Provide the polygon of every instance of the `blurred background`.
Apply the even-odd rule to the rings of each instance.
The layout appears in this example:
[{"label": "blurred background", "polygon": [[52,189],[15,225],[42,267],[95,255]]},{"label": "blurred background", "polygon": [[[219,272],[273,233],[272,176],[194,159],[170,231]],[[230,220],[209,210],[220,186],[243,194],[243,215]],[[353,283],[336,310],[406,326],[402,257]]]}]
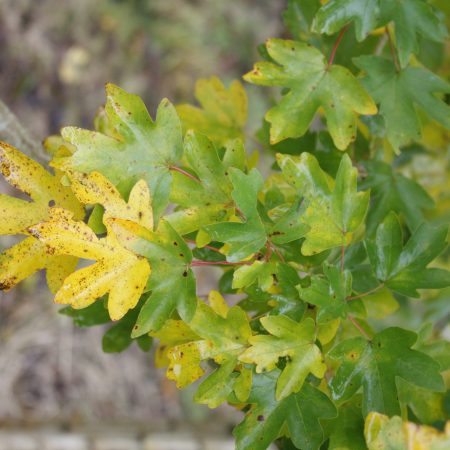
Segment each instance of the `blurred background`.
[{"label": "blurred background", "polygon": [[[7,111],[3,111],[0,133],[11,133],[12,144],[25,146],[38,157],[42,156],[37,143],[67,124],[90,128],[97,108],[104,103],[104,83],[112,82],[143,97],[152,115],[161,98],[168,97],[172,102],[192,101],[195,79],[217,75],[226,82],[239,77],[249,69],[256,57],[256,46],[267,38],[281,33],[281,12],[285,6],[284,0],[96,0],[0,0],[0,98],[17,117],[24,129],[19,128]],[[110,436],[112,428],[117,435],[180,429],[190,433],[227,434],[237,418],[228,408],[212,412],[191,402],[192,391],[177,392],[173,383],[165,380],[163,372],[153,368],[150,355],[133,348],[119,355],[102,353],[101,341],[104,330],[99,327],[81,329],[74,327],[72,319],[58,314],[42,279],[38,276],[23,283],[7,294],[0,293],[0,429],[51,429],[63,431],[90,430]],[[258,98],[258,91],[250,90],[250,115],[256,128],[262,115],[264,98]],[[35,447],[17,443],[0,444],[0,450]],[[61,443],[50,448],[60,450],[79,447]],[[12,242],[2,238],[1,248],[7,248]],[[129,449],[123,441],[119,446],[102,448]],[[0,192],[10,192],[2,180]]]}]

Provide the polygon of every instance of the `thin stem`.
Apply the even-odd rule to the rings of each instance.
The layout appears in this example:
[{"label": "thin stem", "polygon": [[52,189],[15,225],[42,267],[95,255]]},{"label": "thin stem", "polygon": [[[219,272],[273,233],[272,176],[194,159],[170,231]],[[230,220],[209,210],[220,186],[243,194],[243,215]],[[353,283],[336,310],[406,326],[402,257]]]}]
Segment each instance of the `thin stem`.
[{"label": "thin stem", "polygon": [[247,265],[251,264],[251,261],[236,262],[236,263],[225,261],[210,261],[194,260],[191,262],[191,266],[195,267],[196,266],[200,266],[221,265],[227,265],[232,266],[243,265]]},{"label": "thin stem", "polygon": [[398,60],[396,52],[394,46],[390,31],[387,25],[385,28],[385,33],[387,34],[388,38],[389,45],[391,53],[396,69],[397,72],[400,72],[401,70]]},{"label": "thin stem", "polygon": [[329,59],[328,63],[328,67],[330,67],[333,63],[336,53],[336,52],[345,33],[349,27],[349,24],[348,24],[342,28],[338,36],[334,45],[331,53]]},{"label": "thin stem", "polygon": [[274,251],[279,258],[282,263],[285,263],[285,259],[283,255],[281,253],[276,247],[276,246],[272,244],[273,248]]},{"label": "thin stem", "polygon": [[264,258],[266,262],[269,261],[270,258],[272,254],[272,247],[269,241],[266,241],[266,244],[265,244],[267,251]]},{"label": "thin stem", "polygon": [[[216,252],[222,254],[222,251],[221,253],[220,249],[213,247],[209,245],[205,245],[201,247],[197,247],[197,246],[195,247],[199,249],[203,248],[207,248],[208,249]],[[195,245],[196,245],[196,241],[192,240],[186,240],[187,243],[191,243]]]},{"label": "thin stem", "polygon": [[170,167],[169,165],[169,170],[176,171],[184,175],[197,182],[201,184],[201,182],[198,178],[186,171],[176,166],[171,165]]},{"label": "thin stem", "polygon": [[340,265],[340,271],[343,272],[344,270],[345,251],[345,247],[343,244],[341,247]]},{"label": "thin stem", "polygon": [[350,321],[355,327],[366,339],[370,341],[371,340],[369,335],[366,332],[358,323],[353,316],[349,315],[348,318]]},{"label": "thin stem", "polygon": [[376,287],[365,292],[354,296],[347,297],[348,302],[349,301],[361,298],[374,293],[375,292],[383,288],[384,287],[384,283],[382,283]]}]

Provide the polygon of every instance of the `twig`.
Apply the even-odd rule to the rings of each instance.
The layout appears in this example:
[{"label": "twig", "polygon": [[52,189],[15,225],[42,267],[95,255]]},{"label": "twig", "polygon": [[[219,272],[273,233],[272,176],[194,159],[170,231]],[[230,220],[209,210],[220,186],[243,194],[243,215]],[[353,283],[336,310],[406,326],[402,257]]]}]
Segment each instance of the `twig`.
[{"label": "twig", "polygon": [[389,45],[392,56],[396,69],[397,72],[400,72],[401,70],[398,60],[396,52],[394,46],[390,31],[387,25],[385,28],[385,33],[387,34],[388,38]]},{"label": "twig", "polygon": [[197,182],[201,184],[201,180],[196,177],[188,172],[176,166],[170,165],[169,168],[169,170],[176,171],[184,175]]},{"label": "twig", "polygon": [[236,263],[225,261],[210,261],[194,260],[191,262],[191,266],[195,267],[196,266],[200,266],[221,265],[235,266],[239,265],[249,265],[253,262],[249,261],[237,262]]},{"label": "twig", "polygon": [[331,53],[329,59],[328,64],[328,68],[332,65],[336,54],[336,52],[345,33],[349,27],[349,24],[348,24],[342,28],[338,36],[334,45]]},{"label": "twig", "polygon": [[384,283],[382,283],[376,287],[365,292],[354,296],[347,297],[348,302],[349,301],[361,298],[371,294],[379,290],[384,287]]},{"label": "twig", "polygon": [[353,316],[349,315],[348,314],[348,318],[350,321],[355,327],[366,339],[370,341],[371,339],[370,337],[365,331],[358,323]]}]

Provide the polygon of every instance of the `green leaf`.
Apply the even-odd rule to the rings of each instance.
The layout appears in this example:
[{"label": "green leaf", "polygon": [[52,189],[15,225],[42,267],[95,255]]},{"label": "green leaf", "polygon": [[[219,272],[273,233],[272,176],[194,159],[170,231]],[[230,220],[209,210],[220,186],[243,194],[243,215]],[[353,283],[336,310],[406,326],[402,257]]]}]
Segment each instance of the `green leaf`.
[{"label": "green leaf", "polygon": [[244,420],[234,429],[233,433],[236,438],[236,450],[266,450],[271,443],[286,432],[285,427],[289,430],[289,434],[296,447],[305,450],[318,450],[324,439],[324,433],[319,420],[333,417],[337,414],[333,404],[325,394],[308,383],[304,384],[300,392],[289,396],[281,401],[275,400],[275,386],[279,373],[278,369],[268,373],[255,375],[253,379],[253,386],[248,402],[252,405]]},{"label": "green leaf", "polygon": [[423,187],[414,181],[402,175],[395,172],[392,167],[387,164],[380,161],[366,161],[364,166],[368,173],[367,177],[360,186],[364,189],[371,189],[372,204],[368,214],[367,223],[367,234],[372,235],[376,228],[385,217],[391,210],[403,215],[410,230],[416,229],[424,220],[424,215],[423,211],[432,209],[435,205],[433,200]]},{"label": "green leaf", "polygon": [[98,301],[85,308],[81,309],[75,309],[69,306],[63,308],[58,311],[60,314],[73,318],[74,324],[80,327],[87,327],[104,324],[110,322],[111,320],[108,313],[108,310],[103,301]]},{"label": "green leaf", "polygon": [[130,222],[119,220],[114,220],[112,226],[122,243],[130,250],[148,259],[152,269],[147,290],[151,291],[146,302],[141,309],[131,337],[137,337],[152,331],[160,329],[176,310],[184,321],[190,321],[194,315],[197,301],[196,296],[195,278],[189,265],[192,260],[192,253],[186,243],[166,220],[161,220],[156,232],[151,232]]},{"label": "green leaf", "polygon": [[310,373],[319,378],[323,378],[326,368],[320,350],[315,344],[315,323],[310,317],[298,323],[286,316],[279,315],[277,316],[267,316],[260,319],[261,324],[272,335],[260,335],[252,336],[249,340],[251,346],[238,358],[243,362],[256,364],[257,373],[273,370],[281,357],[286,357],[286,364],[277,382],[276,397],[279,401],[292,393],[300,390],[306,378]]},{"label": "green leaf", "polygon": [[354,59],[355,64],[367,73],[362,82],[375,101],[380,105],[379,111],[384,120],[387,138],[397,152],[401,147],[411,142],[420,140],[422,133],[422,122],[418,114],[421,110],[446,128],[450,130],[450,107],[435,94],[442,93],[450,93],[450,84],[424,68],[418,67],[408,67],[398,73],[392,61],[385,58],[376,56],[362,56]]},{"label": "green leaf", "polygon": [[231,200],[232,185],[227,175],[227,169],[220,159],[215,146],[207,137],[191,130],[186,133],[184,144],[184,155],[188,163],[190,168],[199,181],[194,180],[178,172],[173,174],[173,189],[171,193],[171,200],[175,203],[184,207],[201,206],[208,206],[212,203],[221,204],[223,205]]},{"label": "green leaf", "polygon": [[380,8],[378,0],[331,0],[322,6],[316,15],[312,26],[315,31],[320,33],[333,34],[337,32],[350,22],[354,20],[355,26],[355,33],[358,41],[364,40],[370,32],[376,28],[378,23]]},{"label": "green leaf", "polygon": [[419,297],[417,289],[441,288],[450,286],[450,272],[443,269],[433,268],[427,268],[428,264],[432,262],[447,246],[446,240],[448,232],[448,226],[433,227],[428,224],[424,223],[417,228],[403,248],[402,243],[402,232],[400,224],[395,213],[390,213],[377,229],[375,238],[366,240],[367,252],[376,277],[388,287],[393,290],[402,294],[413,297]]},{"label": "green leaf", "polygon": [[168,204],[171,180],[170,166],[176,164],[182,155],[182,142],[181,125],[175,109],[167,99],[162,100],[158,108],[155,121],[152,120],[142,100],[137,96],[129,93],[111,84],[106,85],[107,100],[105,112],[109,124],[114,131],[114,137],[100,133],[72,127],[63,128],[61,133],[64,139],[77,149],[72,156],[62,158],[56,161],[57,167],[70,168],[82,172],[98,171],[116,185],[131,185],[139,179],[146,179],[151,192],[156,222]]},{"label": "green leaf", "polygon": [[435,42],[441,42],[448,35],[444,24],[434,8],[425,0],[411,0],[405,1],[379,0],[381,12],[380,24],[386,24],[393,21],[395,25],[395,34],[397,50],[399,55],[400,64],[402,68],[408,64],[411,53],[417,54],[419,50],[418,39],[418,35]]},{"label": "green leaf", "polygon": [[276,143],[287,138],[299,137],[306,133],[318,109],[323,108],[329,131],[337,148],[344,150],[356,137],[356,122],[358,114],[374,114],[378,111],[373,101],[359,82],[348,69],[336,65],[328,66],[323,54],[315,48],[299,42],[279,39],[271,39],[266,42],[267,51],[275,62],[260,62],[255,65],[253,70],[245,75],[244,79],[255,84],[270,86],[281,86],[289,88],[289,92],[284,96],[278,105],[269,110],[265,117],[267,121],[271,123],[271,143]]},{"label": "green leaf", "polygon": [[229,358],[211,374],[200,384],[194,396],[194,400],[198,403],[205,404],[210,408],[215,408],[224,402],[233,390],[238,374],[237,372],[233,372],[236,365],[236,361],[235,358]]},{"label": "green leaf", "polygon": [[288,5],[286,9],[283,13],[283,21],[293,37],[298,38],[303,33],[308,33],[312,22],[315,15],[320,6],[319,0],[288,0]]},{"label": "green leaf", "polygon": [[195,97],[201,106],[201,108],[187,104],[178,105],[176,109],[183,124],[185,130],[194,130],[207,136],[214,142],[223,146],[229,139],[239,138],[243,139],[243,129],[247,120],[247,97],[244,89],[241,83],[237,80],[233,81],[228,90],[216,76],[209,79],[201,79],[197,81],[195,89]]},{"label": "green leaf", "polygon": [[336,345],[329,354],[331,358],[339,360],[341,364],[330,383],[332,398],[340,402],[348,400],[362,387],[363,391],[363,412],[366,416],[370,411],[375,411],[389,415],[400,414],[400,409],[396,381],[397,376],[415,385],[434,391],[442,391],[444,387],[442,378],[439,372],[440,368],[438,363],[428,356],[411,348],[417,338],[416,333],[392,326],[375,335],[371,341],[367,341],[361,337],[345,340]]},{"label": "green leaf", "polygon": [[338,318],[346,318],[349,311],[349,305],[346,299],[352,292],[352,278],[351,273],[347,270],[341,272],[339,267],[324,264],[323,268],[325,277],[319,276],[313,276],[311,279],[311,286],[305,288],[297,287],[301,298],[309,303],[320,307],[317,316],[318,323],[325,323]]},{"label": "green leaf", "polygon": [[262,187],[263,181],[261,175],[256,169],[252,169],[249,174],[245,174],[238,169],[230,168],[229,173],[233,187],[232,196],[237,207],[244,217],[245,221],[241,223],[237,222],[225,222],[211,225],[204,227],[205,230],[213,240],[223,242],[231,246],[227,255],[227,260],[231,262],[237,262],[244,259],[260,250],[265,244],[267,240],[266,231],[258,212],[257,208],[258,194]]},{"label": "green leaf", "polygon": [[236,161],[239,165],[241,160],[245,158],[245,150],[242,144],[236,141],[230,142],[226,151],[227,161],[221,161],[216,148],[212,142],[205,136],[191,131],[187,131],[184,142],[184,155],[189,166],[185,172],[192,177],[174,170],[172,175],[173,179],[170,200],[179,206],[176,211],[168,215],[167,219],[176,230],[183,235],[199,230],[202,226],[222,221],[230,210],[232,185],[228,177],[228,164]]},{"label": "green leaf", "polygon": [[285,155],[277,155],[277,160],[285,178],[291,185],[297,188],[308,204],[300,220],[311,228],[306,234],[306,238],[301,251],[305,255],[312,255],[337,246],[348,245],[351,241],[354,233],[362,223],[368,208],[370,192],[357,192],[357,170],[352,167],[351,161],[348,155],[343,155],[338,171],[335,182],[321,169],[315,157],[308,153],[302,153],[300,157]]},{"label": "green leaf", "polygon": [[338,411],[338,417],[330,422],[332,422],[326,428],[330,435],[328,450],[367,450],[364,437],[364,421],[361,410],[361,405],[362,401],[361,396],[357,395],[351,400],[339,406]]}]

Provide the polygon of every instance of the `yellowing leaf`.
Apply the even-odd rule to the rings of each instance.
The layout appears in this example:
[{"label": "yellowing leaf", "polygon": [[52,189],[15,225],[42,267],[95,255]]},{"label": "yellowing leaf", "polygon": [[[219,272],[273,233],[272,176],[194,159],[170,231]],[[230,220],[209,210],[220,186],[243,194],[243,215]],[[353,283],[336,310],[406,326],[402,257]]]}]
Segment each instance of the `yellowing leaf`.
[{"label": "yellowing leaf", "polygon": [[244,350],[251,332],[246,313],[238,305],[229,309],[225,318],[218,314],[209,306],[199,300],[196,312],[189,326],[201,339],[195,341],[176,346],[169,353],[170,364],[167,374],[168,378],[176,381],[179,389],[195,381],[203,375],[204,371],[200,366],[200,361],[212,359],[219,364],[226,364],[232,371],[237,362],[237,357]]},{"label": "yellowing leaf", "polygon": [[365,436],[367,445],[369,450],[442,450],[450,448],[450,422],[448,422],[444,433],[440,432],[434,428],[409,422],[403,422],[399,416],[389,417],[372,411],[367,417],[365,423]]},{"label": "yellowing leaf", "polygon": [[284,315],[262,317],[261,322],[264,327],[271,335],[259,335],[251,337],[249,341],[252,346],[243,353],[239,358],[243,363],[255,363],[257,374],[275,369],[280,358],[287,357],[286,365],[277,381],[276,396],[277,400],[283,399],[292,393],[300,390],[307,376],[311,373],[317,377],[322,378],[326,369],[320,350],[315,344],[315,323],[311,318],[307,318],[300,323],[296,322]]},{"label": "yellowing leaf", "polygon": [[30,227],[30,232],[44,244],[50,254],[65,255],[71,255],[86,259],[95,260],[94,264],[79,270],[68,276],[55,298],[56,303],[68,304],[77,309],[86,307],[105,294],[109,292],[108,310],[112,320],[117,320],[123,317],[128,310],[135,307],[145,287],[150,271],[150,267],[146,259],[137,256],[120,245],[115,236],[109,229],[107,238],[99,239],[87,225],[81,222],[74,221],[66,211],[59,209],[55,209],[50,220]]},{"label": "yellowing leaf", "polygon": [[88,204],[101,204],[105,209],[105,214],[103,219],[105,222],[111,217],[120,219],[129,220],[150,229],[153,227],[153,219],[151,205],[150,192],[147,183],[143,180],[138,181],[131,190],[127,204],[119,192],[111,182],[99,172],[92,172],[90,175],[82,173],[69,171],[68,174],[71,181],[71,186],[74,193],[81,203]]},{"label": "yellowing leaf", "polygon": [[216,143],[220,144],[224,144],[230,139],[239,138],[243,138],[243,128],[247,119],[247,97],[241,82],[234,80],[228,90],[216,76],[209,79],[201,79],[196,82],[195,96],[202,108],[197,107],[187,104],[180,105],[176,108],[182,122],[185,130],[192,129],[206,135],[210,139]]},{"label": "yellowing leaf", "polygon": [[165,323],[163,327],[157,331],[153,331],[148,333],[159,340],[159,345],[156,350],[155,355],[155,365],[158,369],[169,365],[168,352],[171,348],[181,344],[197,340],[200,337],[194,333],[184,321],[180,320],[169,319]]},{"label": "yellowing leaf", "polygon": [[[0,194],[0,234],[27,234],[27,228],[48,218],[50,207],[57,206],[71,210],[76,218],[81,218],[84,214],[83,208],[69,188],[63,186],[58,176],[54,176],[37,163],[13,147],[5,143],[0,143],[0,164],[1,172],[7,181],[13,186],[28,195],[33,201],[29,201]],[[76,259],[72,257],[47,255],[42,244],[30,236],[0,255],[0,289],[7,290],[37,271],[46,268],[48,285],[52,291],[56,291],[66,276],[73,271],[76,264]]]}]

